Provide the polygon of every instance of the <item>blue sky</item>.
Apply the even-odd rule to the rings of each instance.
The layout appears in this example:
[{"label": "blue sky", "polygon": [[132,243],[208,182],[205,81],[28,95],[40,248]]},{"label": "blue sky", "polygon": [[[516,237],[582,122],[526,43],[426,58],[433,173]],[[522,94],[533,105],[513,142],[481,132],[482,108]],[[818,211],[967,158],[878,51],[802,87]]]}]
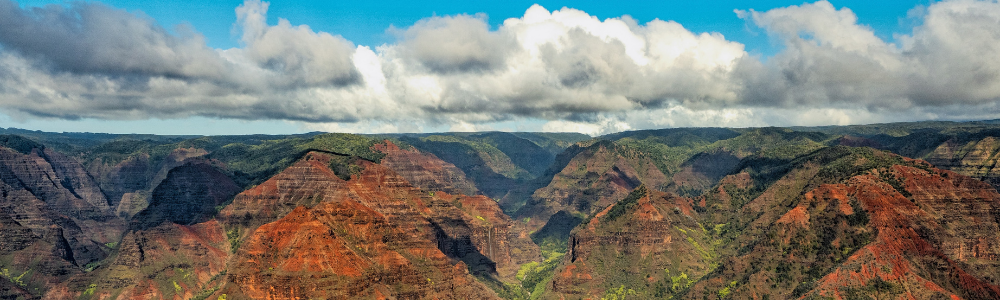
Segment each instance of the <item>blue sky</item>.
[{"label": "blue sky", "polygon": [[[278,18],[288,19],[292,24],[307,24],[315,30],[341,35],[359,45],[375,46],[394,42],[396,38],[386,30],[392,26],[406,28],[421,19],[437,15],[448,15],[485,13],[494,29],[506,19],[521,17],[527,8],[536,3],[552,11],[564,7],[579,9],[603,19],[628,15],[643,23],[656,19],[677,21],[693,32],[720,32],[730,40],[746,44],[749,50],[766,56],[774,54],[780,46],[770,41],[763,32],[737,17],[734,9],[765,11],[770,9],[807,3],[803,1],[735,1],[731,0],[711,1],[295,1],[273,0],[268,15],[268,23],[275,24]],[[235,9],[242,1],[134,1],[111,0],[98,2],[133,12],[141,11],[169,29],[188,23],[207,37],[209,46],[216,48],[238,47],[238,37],[233,35],[233,25],[236,21]],[[830,1],[835,7],[848,7],[858,15],[859,23],[869,25],[881,38],[892,39],[894,33],[909,33],[913,22],[907,18],[907,13],[916,7],[929,5],[930,1]],[[22,7],[42,6],[50,4],[62,4],[67,1],[33,0],[19,1]]]},{"label": "blue sky", "polygon": [[[536,113],[521,113],[522,108],[511,108],[511,112],[485,117],[478,110],[462,111],[462,115],[443,114],[413,119],[398,118],[368,119],[362,115],[341,117],[305,116],[282,112],[258,118],[253,115],[229,116],[226,112],[192,111],[188,116],[173,109],[169,114],[143,112],[141,108],[133,111],[134,117],[117,118],[113,113],[48,113],[20,107],[1,111],[0,126],[56,131],[91,131],[127,133],[202,134],[292,133],[316,130],[375,131],[397,131],[416,123],[420,131],[468,129],[473,130],[572,130],[589,126],[602,127],[596,133],[625,129],[672,126],[695,126],[719,123],[711,120],[730,120],[729,114],[743,114],[742,121],[722,124],[734,126],[781,125],[802,125],[802,119],[787,119],[776,123],[767,120],[761,109],[796,110],[796,105],[780,104],[755,105],[744,88],[733,100],[721,93],[690,95],[680,92],[668,92],[656,99],[634,100],[634,91],[623,96],[633,102],[615,108],[575,109]],[[813,2],[785,1],[516,1],[490,2],[458,1],[292,1],[274,0],[266,11],[266,25],[275,27],[279,18],[288,20],[292,26],[308,25],[312,31],[338,35],[358,46],[366,46],[384,60],[390,53],[377,48],[382,45],[404,49],[407,29],[417,38],[420,21],[435,17],[484,14],[490,30],[498,31],[506,19],[525,17],[525,11],[535,3],[553,12],[564,7],[576,9],[602,20],[629,15],[642,25],[655,19],[675,21],[694,34],[717,32],[723,35],[725,41],[742,45],[747,56],[752,57],[767,70],[786,66],[779,62],[770,67],[769,59],[785,51],[789,41],[801,39],[836,48],[837,42],[814,37],[805,26],[801,37],[780,35],[782,23],[774,21],[778,11],[791,6],[813,7]],[[188,26],[206,37],[205,46],[219,50],[247,48],[235,11],[244,1],[128,1],[111,0],[98,2],[137,15],[148,16],[172,35],[182,35],[179,26]],[[887,95],[879,91],[880,100],[823,99],[824,104],[807,107],[811,111],[829,115],[832,110],[846,115],[840,119],[827,119],[823,122],[848,123],[907,120],[914,118],[943,119],[968,119],[993,115],[938,114],[934,111],[959,111],[969,107],[951,103],[926,105],[924,98],[909,92]],[[900,47],[905,43],[899,36],[910,37],[915,27],[923,24],[927,9],[937,3],[928,1],[834,1],[829,2],[837,12],[849,8],[862,32],[868,30],[883,43]],[[626,120],[647,113],[649,109],[665,110],[695,120],[688,122],[671,121],[653,122]],[[48,5],[68,5],[61,1],[27,0],[17,3],[25,12]],[[24,42],[9,40],[3,45],[29,60],[34,59]],[[996,106],[993,95],[977,95],[963,105]],[[883,110],[900,106],[919,112],[881,117]],[[760,19],[740,18],[733,10],[752,10],[761,14]],[[686,96],[696,99],[718,97],[724,99],[694,106]],[[781,94],[796,103],[817,103],[800,95]],[[97,72],[94,76],[120,79],[121,75]],[[485,94],[473,93],[470,97],[497,102]],[[156,103],[155,94],[138,95]],[[424,104],[419,108],[422,113],[433,110]],[[70,74],[81,72],[74,66],[69,66]],[[286,110],[290,104],[271,104]],[[890,51],[903,52],[904,62],[908,49]],[[553,107],[574,106],[563,102]],[[450,113],[455,108],[437,107]],[[867,93],[851,99],[872,97]],[[142,80],[161,78],[154,74]],[[260,96],[267,99],[280,99],[275,96]],[[849,90],[871,88],[852,86]],[[773,17],[762,14],[774,10]],[[803,9],[795,14],[812,13]],[[447,77],[450,72],[433,75]],[[83,100],[90,94],[80,93]]]}]

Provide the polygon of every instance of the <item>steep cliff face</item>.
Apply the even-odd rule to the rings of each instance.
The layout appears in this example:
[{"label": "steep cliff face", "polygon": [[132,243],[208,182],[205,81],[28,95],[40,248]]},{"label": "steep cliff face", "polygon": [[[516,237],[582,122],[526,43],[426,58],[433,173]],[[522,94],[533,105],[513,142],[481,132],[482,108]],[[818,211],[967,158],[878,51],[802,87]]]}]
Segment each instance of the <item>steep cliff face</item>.
[{"label": "steep cliff face", "polygon": [[491,291],[476,283],[462,264],[452,265],[447,257],[429,240],[404,232],[407,228],[388,223],[385,216],[352,200],[321,203],[310,209],[299,207],[278,221],[260,226],[244,243],[236,256],[228,277],[232,284],[223,291],[235,297],[244,296],[253,299],[291,299],[314,298],[332,299],[367,298],[495,298]]},{"label": "steep cliff face", "polygon": [[0,299],[6,300],[29,299],[36,299],[36,296],[26,290],[22,287],[13,282],[7,281],[0,281]]},{"label": "steep cliff face", "polygon": [[4,297],[24,297],[28,299],[37,298],[52,287],[69,279],[94,263],[106,257],[110,250],[105,244],[119,239],[124,229],[124,222],[113,215],[112,209],[97,185],[81,165],[74,160],[29,140],[14,136],[3,136],[0,140],[4,145],[0,149],[0,228],[0,281],[5,281],[0,293]]},{"label": "steep cliff face", "polygon": [[429,191],[441,191],[452,194],[476,195],[478,191],[473,183],[465,177],[465,173],[454,165],[439,159],[432,154],[420,152],[416,149],[402,149],[390,141],[386,141],[382,144],[377,144],[373,149],[385,154],[380,163],[384,166],[395,171],[416,187]]},{"label": "steep cliff face", "polygon": [[[10,221],[6,223],[20,232],[25,228],[30,230],[39,247],[46,249],[38,253],[25,252],[8,262],[0,262],[13,270],[39,270],[45,263],[44,257],[51,247],[65,247],[61,251],[68,253],[54,257],[66,257],[61,261],[55,261],[49,270],[29,272],[24,281],[48,281],[40,277],[65,277],[60,272],[69,272],[64,268],[66,264],[82,267],[105,257],[107,248],[102,244],[118,240],[124,228],[124,222],[114,216],[106,199],[80,164],[58,153],[38,145],[22,149],[0,148],[0,190],[2,194],[0,201],[0,214],[4,214]],[[32,261],[29,257],[40,259]]]},{"label": "steep cliff face", "polygon": [[508,156],[513,164],[526,171],[535,177],[541,175],[552,162],[555,155],[542,147],[535,142],[512,133],[504,132],[491,132],[469,136],[476,139],[493,146]]},{"label": "steep cliff face", "polygon": [[[226,291],[254,297],[271,297],[286,298],[305,293],[314,297],[334,297],[392,295],[400,297],[464,297],[465,293],[488,295],[492,293],[468,274],[468,270],[486,275],[515,272],[517,264],[537,258],[537,247],[511,230],[513,223],[491,199],[481,196],[471,197],[417,189],[392,169],[364,160],[348,160],[348,166],[338,165],[343,156],[313,151],[275,177],[236,196],[233,203],[219,214],[235,238],[242,236],[241,249],[229,272],[234,283]],[[352,263],[343,268],[322,267],[325,263],[313,260],[325,255],[340,257]],[[304,282],[291,279],[315,276],[324,270],[339,275],[327,281]],[[261,277],[256,275],[263,267],[281,274]],[[349,279],[365,273],[371,285],[361,285],[359,279]],[[296,245],[300,251],[286,251],[287,247],[271,247],[278,244]],[[453,292],[449,286],[472,289]],[[513,252],[512,245],[529,248]],[[268,286],[284,287],[267,291]],[[285,294],[275,291],[294,291]]]},{"label": "steep cliff face", "polygon": [[164,180],[153,190],[150,203],[145,209],[136,215],[132,222],[131,227],[138,230],[154,227],[164,222],[170,222],[183,225],[189,225],[207,221],[214,217],[218,206],[229,200],[241,190],[231,179],[213,166],[204,161],[195,161],[177,167],[171,170]]},{"label": "steep cliff face", "polygon": [[[843,299],[863,295],[879,294],[886,299],[942,299],[954,296],[964,299],[997,299],[996,272],[996,246],[979,240],[998,239],[996,210],[1000,196],[986,184],[955,173],[932,168],[926,162],[911,160],[871,149],[833,147],[803,159],[761,192],[753,192],[753,180],[743,189],[732,187],[707,195],[702,209],[716,218],[703,218],[705,225],[718,224],[723,226],[722,238],[731,241],[720,245],[717,250],[724,255],[719,267],[682,294],[683,299],[721,298],[754,299],[768,298],[829,297]],[[718,218],[719,213],[737,208],[739,212],[725,218]],[[987,259],[967,259],[969,255],[978,255]],[[737,198],[749,196],[753,199],[746,203]],[[765,174],[768,167],[758,167]],[[768,179],[756,178],[758,183]]]},{"label": "steep cliff face", "polygon": [[74,252],[64,236],[62,229],[55,225],[51,226],[43,233],[37,234],[32,229],[25,227],[5,213],[0,213],[0,277],[0,282],[0,297],[10,297],[4,299],[17,299],[19,295],[27,299],[33,299],[52,286],[62,282],[81,271],[73,256]]},{"label": "steep cliff face", "polygon": [[116,247],[112,255],[93,271],[77,275],[50,290],[46,295],[47,299],[188,299],[199,295],[206,296],[216,292],[224,282],[227,258],[230,252],[230,245],[221,225],[216,220],[190,225],[181,225],[166,221],[154,227],[128,232]]},{"label": "steep cliff face", "polygon": [[252,230],[261,225],[275,221],[282,217],[298,206],[309,208],[323,201],[331,201],[343,196],[350,191],[345,186],[346,182],[338,177],[328,166],[330,159],[329,155],[317,153],[310,153],[281,172],[262,183],[236,195],[232,203],[219,212],[218,218],[224,223],[230,225],[235,225]]},{"label": "steep cliff face", "polygon": [[[1000,211],[1000,194],[984,183],[947,171],[896,165],[892,168],[868,175],[853,178],[844,185],[834,187],[833,191],[858,200],[870,217],[869,226],[877,232],[874,241],[851,256],[840,266],[818,281],[811,294],[842,297],[855,293],[880,292],[894,298],[919,298],[923,299],[957,297],[964,299],[1000,299],[1000,261],[998,261],[1000,230],[997,212]],[[903,184],[899,190],[882,178],[894,178]]]},{"label": "steep cliff face", "polygon": [[652,160],[640,155],[629,155],[628,150],[608,142],[603,142],[591,146],[573,157],[563,169],[554,175],[549,185],[536,191],[528,202],[516,215],[520,218],[530,218],[529,227],[536,229],[546,224],[550,217],[560,211],[583,216],[591,215],[621,199],[632,190],[642,184],[654,189],[666,186],[667,178],[655,165]]},{"label": "steep cliff face", "polygon": [[203,149],[191,148],[178,148],[171,151],[165,156],[153,157],[148,153],[136,153],[117,162],[113,161],[106,161],[101,158],[97,158],[87,163],[87,170],[100,184],[101,189],[107,195],[109,204],[114,209],[117,216],[127,219],[146,208],[152,196],[152,190],[158,186],[167,176],[169,171],[190,159],[207,155],[207,151]]},{"label": "steep cliff face", "polygon": [[555,271],[543,299],[596,298],[612,295],[642,298],[713,299],[852,299],[866,295],[877,295],[881,299],[1000,299],[998,260],[1000,233],[1000,195],[990,185],[956,173],[933,168],[927,163],[868,148],[829,147],[789,161],[750,157],[740,165],[744,167],[722,178],[710,192],[691,200],[640,187],[579,225],[570,235],[567,255]]},{"label": "steep cliff face", "polygon": [[720,179],[729,174],[737,168],[741,160],[740,158],[725,151],[717,150],[711,150],[709,151],[696,154],[681,164],[680,170],[670,176],[670,184],[665,190],[689,196],[696,196],[716,185]]},{"label": "steep cliff face", "polygon": [[692,200],[653,190],[640,186],[623,199],[594,216],[590,221],[575,230],[570,239],[569,253],[562,266],[555,270],[551,291],[545,298],[599,298],[624,286],[632,298],[667,298],[686,288],[698,278],[711,271],[715,253],[711,250],[713,243],[709,232],[705,231],[696,220],[698,216],[692,208]]},{"label": "steep cliff face", "polygon": [[86,273],[78,274],[48,292],[46,297],[55,299],[72,298],[101,299],[188,299],[200,293],[212,293],[224,282],[220,279],[226,267],[230,244],[223,228],[213,217],[219,205],[230,199],[240,190],[233,181],[206,160],[195,160],[172,169],[153,191],[149,205],[131,220],[129,230],[120,241],[104,245],[114,249],[106,260],[86,269]]},{"label": "steep cliff face", "polygon": [[[453,164],[464,172],[467,177],[475,183],[477,189],[484,194],[494,198],[501,198],[514,186],[533,177],[525,168],[526,166],[516,164],[524,160],[516,160],[489,142],[473,136],[461,135],[432,135],[421,138],[404,137],[399,139],[421,150],[420,151],[430,153],[443,160]],[[537,148],[543,155],[549,155],[546,151]],[[527,143],[532,142],[515,137],[511,137]]]},{"label": "steep cliff face", "polygon": [[983,138],[963,143],[955,139],[950,139],[934,148],[925,158],[930,163],[938,167],[987,182],[996,187],[1000,187],[1000,167],[997,162],[1000,158],[1000,138],[988,136]]}]

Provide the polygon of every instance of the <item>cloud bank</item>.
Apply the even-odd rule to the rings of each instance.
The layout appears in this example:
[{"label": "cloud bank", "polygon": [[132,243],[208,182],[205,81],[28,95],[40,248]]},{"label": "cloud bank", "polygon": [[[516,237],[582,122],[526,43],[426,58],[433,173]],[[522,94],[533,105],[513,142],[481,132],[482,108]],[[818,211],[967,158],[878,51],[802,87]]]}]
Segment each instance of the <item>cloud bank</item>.
[{"label": "cloud bank", "polygon": [[431,128],[466,130],[490,129],[492,124],[521,121],[537,125],[531,130],[574,131],[596,134],[632,129],[684,126],[743,126],[843,124],[909,120],[997,118],[1000,108],[1000,2],[963,0],[935,2],[922,11],[921,24],[890,42],[880,39],[847,8],[837,8],[825,1],[763,11],[737,10],[733,13],[785,44],[783,51],[766,59],[749,55],[742,45],[715,33],[693,33],[676,22],[656,20],[641,24],[627,16],[602,20],[570,7],[551,11],[535,4],[520,18],[511,18],[492,29],[483,15],[434,16],[406,28],[390,29],[399,41],[373,48],[355,44],[334,33],[319,32],[280,18],[277,24],[266,24],[268,3],[248,0],[235,9],[241,47],[214,50],[194,28],[178,28],[173,35],[148,17],[97,3],[76,2],[67,6],[24,8],[9,0],[0,0],[0,112],[21,118],[112,119],[184,118],[194,116],[250,120],[286,120],[302,122],[311,128],[345,131],[416,131]]}]

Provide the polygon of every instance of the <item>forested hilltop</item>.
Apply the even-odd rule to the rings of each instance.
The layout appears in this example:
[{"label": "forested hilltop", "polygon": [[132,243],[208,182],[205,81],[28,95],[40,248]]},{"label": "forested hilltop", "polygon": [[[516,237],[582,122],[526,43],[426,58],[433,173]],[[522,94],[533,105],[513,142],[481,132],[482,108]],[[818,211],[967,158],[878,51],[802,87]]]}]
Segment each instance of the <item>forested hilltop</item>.
[{"label": "forested hilltop", "polygon": [[43,132],[0,128],[0,299],[466,299],[471,298],[546,299],[1000,299],[1000,166],[1000,123],[982,122],[925,122],[843,126],[775,128],[681,128],[622,132],[598,137],[569,133],[500,132],[360,135],[331,133],[231,136],[173,136]]}]

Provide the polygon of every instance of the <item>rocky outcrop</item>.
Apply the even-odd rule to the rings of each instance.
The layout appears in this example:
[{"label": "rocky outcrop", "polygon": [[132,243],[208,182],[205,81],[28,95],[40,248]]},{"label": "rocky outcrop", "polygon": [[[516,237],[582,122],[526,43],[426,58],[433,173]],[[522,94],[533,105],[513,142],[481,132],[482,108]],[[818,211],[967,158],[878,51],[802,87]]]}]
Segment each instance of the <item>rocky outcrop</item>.
[{"label": "rocky outcrop", "polygon": [[189,225],[204,222],[210,220],[218,210],[218,206],[231,199],[235,195],[240,192],[240,188],[228,177],[213,166],[203,161],[193,161],[177,167],[171,170],[167,176],[152,192],[152,198],[148,206],[141,212],[136,215],[132,222],[132,228],[138,230],[154,227],[164,222],[170,222],[183,225]]},{"label": "rocky outcrop", "polygon": [[995,187],[1000,187],[1000,166],[998,162],[1000,158],[1000,138],[988,136],[984,138],[963,143],[953,139],[948,140],[934,148],[924,159],[935,166],[990,183]]},{"label": "rocky outcrop", "polygon": [[476,195],[478,191],[473,183],[465,177],[465,173],[452,164],[441,160],[432,154],[421,152],[415,148],[407,149],[402,149],[387,139],[384,143],[375,145],[373,149],[385,154],[380,164],[395,171],[413,185],[427,191],[441,191],[452,194]]},{"label": "rocky outcrop", "polygon": [[19,300],[38,299],[40,298],[26,290],[22,287],[13,282],[6,280],[0,279],[0,299],[5,300]]},{"label": "rocky outcrop", "polygon": [[[569,244],[569,253],[562,266],[557,269],[553,278],[551,292],[546,298],[600,298],[609,290],[614,290],[627,281],[636,298],[667,298],[682,290],[697,279],[710,271],[713,257],[711,236],[695,221],[698,216],[692,209],[692,200],[666,193],[648,190],[642,185],[620,201],[599,213],[572,233]],[[631,284],[637,282],[645,283],[640,285]]]},{"label": "rocky outcrop", "polygon": [[[1000,195],[989,185],[955,173],[933,168],[927,163],[869,149],[847,148],[829,148],[805,159],[741,208],[738,213],[727,219],[726,227],[742,228],[729,245],[720,248],[723,253],[730,253],[719,262],[720,267],[683,294],[683,300],[728,295],[744,298],[768,298],[830,297],[841,299],[877,294],[886,299],[999,299],[1000,295],[996,281],[997,263],[994,258],[998,248],[988,241],[1000,238],[996,212],[1000,205]],[[725,202],[721,190],[706,196],[708,212],[732,210],[728,206],[710,206]]]},{"label": "rocky outcrop", "polygon": [[[2,266],[14,270],[34,270],[25,275],[24,282],[50,283],[73,274],[83,267],[106,257],[108,248],[103,244],[115,241],[120,237],[125,223],[113,215],[111,208],[97,186],[80,164],[58,153],[38,145],[33,147],[16,150],[9,148],[0,148],[0,214],[4,215],[2,234],[9,237],[13,243],[3,247],[15,252],[13,260],[5,261]],[[30,239],[25,229],[31,232]],[[27,244],[27,248],[18,249]]]},{"label": "rocky outcrop", "polygon": [[722,178],[736,169],[739,165],[741,160],[736,156],[724,151],[710,151],[696,154],[682,164],[679,171],[671,175],[670,186],[665,189],[669,191],[686,195],[693,196],[699,195],[713,186]]},{"label": "rocky outcrop", "polygon": [[[352,171],[346,181],[329,167],[342,161],[336,153],[311,152],[282,172],[261,184],[236,196],[233,203],[220,212],[220,217],[242,242],[229,274],[232,283],[225,291],[253,298],[273,298],[288,299],[301,296],[335,298],[379,295],[405,298],[487,296],[493,294],[468,274],[469,270],[485,275],[515,271],[518,263],[537,258],[537,250],[512,251],[511,245],[524,246],[531,243],[511,232],[513,222],[505,216],[493,200],[482,196],[472,197],[418,189],[393,170],[366,160],[351,160],[350,166],[337,168]],[[324,272],[338,275],[321,281],[302,281],[295,278],[311,278]],[[326,261],[336,258],[341,264]]]},{"label": "rocky outcrop", "polygon": [[188,299],[203,293],[212,294],[223,282],[222,278],[230,252],[229,240],[222,226],[213,218],[220,205],[228,201],[240,190],[233,181],[206,160],[190,160],[186,163],[172,169],[152,192],[152,198],[148,206],[134,217],[130,223],[130,230],[119,242],[109,243],[104,246],[113,249],[111,256],[98,264],[86,268],[86,273],[78,274],[48,292],[47,298],[61,298],[132,299],[136,298],[159,299]]},{"label": "rocky outcrop", "polygon": [[666,177],[651,160],[638,153],[620,153],[618,146],[608,142],[603,142],[592,146],[573,157],[565,167],[555,174],[548,185],[534,192],[527,204],[516,215],[520,218],[530,218],[529,227],[535,229],[542,227],[552,215],[560,211],[585,215],[590,215],[614,203],[642,184],[654,189],[664,187],[667,181]]},{"label": "rocky outcrop", "polygon": [[300,299],[304,298],[347,299],[363,297],[384,298],[494,298],[492,292],[475,283],[462,264],[452,265],[447,257],[429,240],[416,238],[411,234],[402,231],[407,228],[388,223],[385,216],[352,200],[325,202],[309,209],[300,206],[276,222],[263,225],[248,238],[237,255],[228,277],[232,284],[225,292],[236,297],[243,296],[252,299]]},{"label": "rocky outcrop", "polygon": [[218,290],[224,282],[227,257],[230,252],[230,246],[223,228],[217,221],[211,221],[190,225],[181,225],[170,222],[161,223],[157,226],[130,232],[124,236],[112,255],[93,271],[77,275],[52,289],[45,296],[49,299],[66,299],[73,298],[96,299],[189,299],[197,295],[210,295]]},{"label": "rocky outcrop", "polygon": [[145,209],[152,197],[152,190],[158,186],[167,176],[170,170],[183,164],[190,159],[201,157],[207,154],[207,150],[194,148],[177,148],[164,157],[154,158],[148,153],[137,153],[127,157],[118,162],[106,161],[99,157],[88,162],[87,171],[94,176],[99,183],[102,191],[107,195],[110,206],[114,208],[115,214],[124,219],[129,219],[137,213]]},{"label": "rocky outcrop", "polygon": [[[892,169],[853,178],[845,185],[835,187],[843,194],[860,202],[871,219],[868,225],[878,232],[874,241],[857,252],[838,268],[821,279],[812,293],[829,296],[845,294],[861,290],[875,282],[886,282],[897,289],[891,291],[897,295],[924,299],[954,297],[965,299],[1000,299],[1000,261],[998,257],[1000,246],[996,242],[1000,236],[1000,227],[996,212],[1000,210],[1000,195],[989,185],[951,172],[896,165]],[[902,189],[897,189],[882,178],[895,178],[902,183]]]},{"label": "rocky outcrop", "polygon": [[266,181],[235,196],[233,202],[220,211],[218,218],[226,224],[236,225],[251,230],[261,225],[275,221],[282,217],[298,206],[309,208],[323,201],[331,201],[345,196],[349,191],[345,186],[346,182],[338,177],[328,166],[330,159],[329,154],[314,152],[305,156],[278,174],[270,178]]},{"label": "rocky outcrop", "polygon": [[7,283],[6,287],[0,286],[0,297],[7,295],[14,295],[12,299],[17,299],[16,295],[24,296],[28,299],[40,296],[39,291],[44,291],[50,287],[66,280],[72,276],[81,272],[73,256],[74,252],[67,241],[63,234],[63,230],[54,224],[41,234],[36,234],[30,229],[23,226],[6,214],[0,213],[0,257],[4,257],[0,270],[0,281]]}]

